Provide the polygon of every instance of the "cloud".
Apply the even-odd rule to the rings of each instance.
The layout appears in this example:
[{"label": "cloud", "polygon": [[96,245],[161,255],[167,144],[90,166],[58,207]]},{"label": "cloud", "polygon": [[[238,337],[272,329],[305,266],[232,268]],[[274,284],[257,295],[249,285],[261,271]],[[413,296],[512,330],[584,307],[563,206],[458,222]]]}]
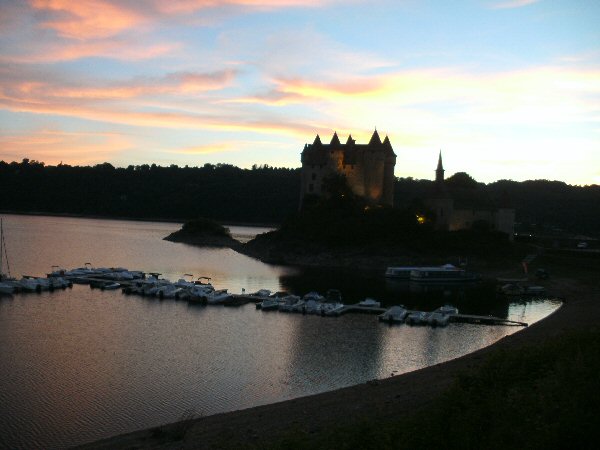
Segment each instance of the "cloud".
[{"label": "cloud", "polygon": [[3,149],[3,159],[10,161],[19,161],[26,157],[33,160],[43,161],[47,164],[56,165],[63,161],[76,161],[80,164],[91,164],[112,159],[121,153],[132,148],[132,144],[127,136],[115,133],[75,132],[47,129],[41,129],[27,133],[0,135],[0,145]]},{"label": "cloud", "polygon": [[201,155],[218,154],[226,152],[235,151],[236,147],[231,143],[222,143],[218,144],[211,144],[194,146],[177,149],[168,151],[172,153],[188,155]]},{"label": "cloud", "polygon": [[87,101],[100,100],[104,101],[111,100],[122,101],[128,99],[160,95],[188,95],[208,91],[222,89],[232,83],[236,73],[232,70],[224,70],[210,73],[186,72],[175,72],[159,77],[139,77],[123,82],[111,82],[92,80],[81,81],[65,80],[52,72],[44,73],[26,69],[16,70],[8,69],[0,72],[4,79],[0,81],[0,99],[17,102],[28,103],[32,102],[49,104],[59,102],[74,104],[73,100]]},{"label": "cloud", "polygon": [[79,40],[105,38],[114,36],[126,30],[138,27],[147,20],[142,14],[120,3],[103,0],[83,0],[79,1],[63,0],[30,0],[30,6],[41,14],[40,26],[46,28],[54,30],[59,36]]},{"label": "cloud", "polygon": [[500,3],[496,3],[490,6],[493,9],[509,9],[518,8],[530,5],[538,2],[541,0],[512,0]]}]

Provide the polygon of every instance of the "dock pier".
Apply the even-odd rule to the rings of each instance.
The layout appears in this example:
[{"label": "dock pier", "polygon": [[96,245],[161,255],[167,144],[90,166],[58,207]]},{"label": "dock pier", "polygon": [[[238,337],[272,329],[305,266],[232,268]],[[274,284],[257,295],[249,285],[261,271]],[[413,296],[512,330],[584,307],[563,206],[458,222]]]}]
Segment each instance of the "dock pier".
[{"label": "dock pier", "polygon": [[[404,320],[399,320],[389,319],[386,315],[390,308],[378,306],[365,306],[357,303],[342,306],[336,309],[322,313],[321,315],[332,317],[337,317],[349,313],[377,314],[380,321],[392,324],[395,323],[404,323]],[[478,324],[485,325],[518,326],[527,327],[528,323],[491,316],[476,315],[470,314],[450,313],[445,315],[449,319],[445,322]],[[84,275],[64,276],[64,279],[77,284],[91,284],[91,287],[97,287],[102,290],[102,282],[112,281],[100,274],[93,275]],[[249,294],[243,293],[241,294],[231,294],[231,298],[229,302],[225,303],[225,306],[237,306],[249,303],[258,303],[265,298]],[[118,283],[124,288],[131,287],[136,283],[144,279],[134,279],[132,280],[118,280]],[[413,310],[406,310],[407,315],[420,312]],[[161,274],[151,274],[157,276]]]}]

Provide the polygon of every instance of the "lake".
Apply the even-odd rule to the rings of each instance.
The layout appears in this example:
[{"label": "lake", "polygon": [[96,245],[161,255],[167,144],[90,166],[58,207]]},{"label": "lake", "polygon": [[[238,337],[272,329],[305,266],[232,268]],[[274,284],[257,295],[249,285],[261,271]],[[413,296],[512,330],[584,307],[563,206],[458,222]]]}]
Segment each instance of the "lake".
[{"label": "lake", "polygon": [[[0,448],[63,448],[119,434],[172,422],[191,414],[202,416],[276,402],[404,373],[470,353],[522,328],[517,327],[452,324],[444,328],[395,326],[379,323],[374,315],[349,314],[335,318],[258,311],[251,303],[240,307],[196,306],[180,301],[122,295],[121,291],[101,291],[82,284],[67,290],[0,297]],[[231,293],[250,292],[263,288],[301,294],[313,290],[340,289],[347,304],[373,296],[387,305],[398,304],[430,310],[450,302],[466,313],[489,314],[532,323],[555,311],[561,303],[551,300],[510,303],[495,296],[493,286],[482,283],[469,286],[417,289],[407,283],[390,283],[380,274],[365,274],[331,270],[311,270],[269,265],[229,250],[200,248],[161,240],[181,224],[55,217],[4,215],[4,230],[12,276],[47,274],[54,264],[69,269],[89,263],[97,267],[124,267],[163,274],[164,278],[177,279],[184,273],[211,277],[215,288],[227,288]],[[232,234],[242,241],[268,229],[231,226]]]}]

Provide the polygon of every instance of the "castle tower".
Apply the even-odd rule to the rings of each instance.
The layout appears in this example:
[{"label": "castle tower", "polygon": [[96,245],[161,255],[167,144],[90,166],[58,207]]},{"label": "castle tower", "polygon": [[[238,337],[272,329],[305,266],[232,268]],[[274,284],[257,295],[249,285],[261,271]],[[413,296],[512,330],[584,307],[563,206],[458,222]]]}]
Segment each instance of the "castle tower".
[{"label": "castle tower", "polygon": [[318,134],[312,144],[305,144],[301,157],[302,166],[301,179],[301,199],[306,195],[323,195],[322,179],[333,173],[345,175],[348,184],[354,193],[371,204],[393,206],[394,183],[395,179],[394,172],[396,157],[388,137],[382,142],[376,129],[368,144],[357,144],[351,135],[343,145],[335,131],[329,144],[323,144]]}]

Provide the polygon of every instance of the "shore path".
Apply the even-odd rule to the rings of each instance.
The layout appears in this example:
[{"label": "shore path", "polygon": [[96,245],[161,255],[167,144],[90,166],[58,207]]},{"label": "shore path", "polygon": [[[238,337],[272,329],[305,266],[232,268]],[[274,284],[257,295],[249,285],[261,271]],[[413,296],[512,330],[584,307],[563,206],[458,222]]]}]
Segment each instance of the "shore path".
[{"label": "shore path", "polygon": [[[513,350],[542,341],[549,337],[573,330],[583,330],[597,327],[600,322],[600,285],[591,286],[567,279],[551,279],[545,284],[550,292],[566,300],[563,306],[553,314],[523,330],[506,337],[489,347],[450,361],[386,379],[373,381],[333,391],[263,406],[196,419],[187,429],[184,439],[176,442],[162,442],[152,437],[152,430],[144,430],[99,441],[80,447],[88,449],[178,448],[201,449],[217,448],[225,444],[233,448],[236,443],[249,443],[260,446],[261,442],[270,442],[291,430],[302,430],[309,433],[321,430],[333,423],[351,423],[353,419],[385,417],[389,418],[400,417],[427,405],[453,383],[459,374],[475,369],[485,360],[485,356],[493,349],[502,348]],[[162,427],[166,430],[178,424]]]}]

